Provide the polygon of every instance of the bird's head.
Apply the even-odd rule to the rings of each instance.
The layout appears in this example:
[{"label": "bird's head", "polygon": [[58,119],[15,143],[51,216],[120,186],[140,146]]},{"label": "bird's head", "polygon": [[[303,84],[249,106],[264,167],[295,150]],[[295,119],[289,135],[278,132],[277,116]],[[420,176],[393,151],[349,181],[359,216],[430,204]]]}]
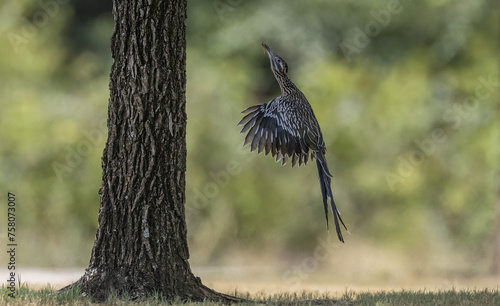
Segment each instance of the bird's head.
[{"label": "bird's head", "polygon": [[273,72],[282,73],[286,74],[288,71],[288,66],[286,62],[279,56],[273,53],[273,52],[265,43],[261,43],[264,48],[270,60],[271,68]]}]

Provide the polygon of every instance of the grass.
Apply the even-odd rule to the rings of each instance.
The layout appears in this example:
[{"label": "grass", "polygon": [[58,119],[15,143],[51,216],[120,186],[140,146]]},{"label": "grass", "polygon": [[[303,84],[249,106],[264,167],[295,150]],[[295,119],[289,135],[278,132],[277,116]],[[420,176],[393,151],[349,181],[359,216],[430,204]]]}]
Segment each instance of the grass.
[{"label": "grass", "polygon": [[[236,292],[229,293],[243,298],[256,301],[256,303],[242,303],[242,305],[254,305],[258,304],[275,305],[334,305],[333,300],[340,300],[336,305],[375,305],[379,306],[390,305],[500,305],[500,291],[488,289],[480,290],[463,290],[459,291],[453,289],[442,291],[414,291],[404,290],[400,291],[358,292],[347,290],[345,292],[334,295],[328,293],[310,292],[278,293],[271,295],[267,295],[263,293],[253,295]],[[1,289],[2,295],[0,305],[98,305],[91,302],[89,298],[82,298],[77,288],[60,293],[55,288],[48,286],[41,289],[31,289],[24,283],[18,290],[15,298],[8,297],[8,291],[4,284]],[[219,305],[212,302],[195,303],[183,302],[179,300],[168,303],[159,296],[153,296],[145,300],[137,302],[130,301],[125,298],[120,299],[116,296],[111,295],[105,305]]]}]

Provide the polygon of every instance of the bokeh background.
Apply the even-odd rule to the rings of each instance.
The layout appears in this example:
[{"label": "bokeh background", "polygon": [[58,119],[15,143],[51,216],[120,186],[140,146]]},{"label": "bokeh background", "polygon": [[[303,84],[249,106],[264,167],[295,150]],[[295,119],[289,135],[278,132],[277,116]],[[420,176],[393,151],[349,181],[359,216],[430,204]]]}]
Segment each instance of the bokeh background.
[{"label": "bokeh background", "polygon": [[[499,248],[500,100],[499,52],[500,18],[498,2],[482,0],[470,1],[435,0],[417,1],[256,1],[217,0],[211,1],[189,1],[187,27],[187,66],[188,160],[186,206],[191,263],[195,267],[264,267],[277,273],[279,281],[293,285],[322,273],[341,280],[380,283],[386,281],[403,282],[420,278],[439,279],[483,277],[494,272],[495,248]],[[100,159],[105,144],[109,74],[112,61],[109,48],[113,25],[111,1],[23,0],[0,3],[0,30],[2,41],[0,52],[0,187],[18,195],[18,265],[25,267],[87,267],[96,229],[101,177]],[[260,42],[264,41],[288,62],[290,77],[310,100],[324,134],[336,201],[350,231],[345,244],[337,243],[334,231],[327,232],[315,164],[293,169],[276,163],[271,157],[249,153],[236,125],[244,108],[270,100],[280,94]],[[6,237],[6,226],[0,228],[1,237]],[[2,225],[6,217],[2,209]]]}]

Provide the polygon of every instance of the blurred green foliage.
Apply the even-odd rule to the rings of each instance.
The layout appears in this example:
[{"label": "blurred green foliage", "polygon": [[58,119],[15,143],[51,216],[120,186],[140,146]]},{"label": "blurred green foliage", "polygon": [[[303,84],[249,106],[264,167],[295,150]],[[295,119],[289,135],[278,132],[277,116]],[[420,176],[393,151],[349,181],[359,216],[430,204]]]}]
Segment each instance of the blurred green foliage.
[{"label": "blurred green foliage", "polygon": [[[346,238],[346,245],[360,243],[391,249],[406,257],[435,258],[436,254],[449,254],[476,265],[456,269],[475,273],[490,264],[493,248],[500,154],[499,83],[499,7],[495,1],[279,1],[217,1],[189,1],[187,27],[188,31],[187,96],[188,127],[187,216],[189,241],[194,264],[234,263],[233,254],[291,256],[312,253],[318,237],[325,236],[325,223],[315,165],[298,168],[282,167],[271,158],[249,153],[237,126],[243,108],[272,99],[280,93],[259,42],[264,41],[289,63],[289,75],[311,103],[324,133],[336,201],[352,234]],[[43,2],[11,1],[0,5],[0,31],[4,40],[0,53],[1,134],[0,185],[17,194],[21,264],[43,266],[87,265],[97,224],[101,168],[100,159],[105,141],[110,57],[109,44],[113,23],[110,6],[92,7],[81,1],[67,3],[50,0]],[[57,11],[51,15],[40,3],[57,3]],[[25,33],[30,20],[36,31]],[[45,11],[47,22],[35,18]]]}]

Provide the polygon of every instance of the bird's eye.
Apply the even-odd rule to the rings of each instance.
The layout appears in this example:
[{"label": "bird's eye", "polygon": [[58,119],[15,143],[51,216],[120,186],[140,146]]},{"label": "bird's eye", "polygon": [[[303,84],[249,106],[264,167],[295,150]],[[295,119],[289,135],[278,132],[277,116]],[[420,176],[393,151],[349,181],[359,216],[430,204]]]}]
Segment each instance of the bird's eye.
[{"label": "bird's eye", "polygon": [[279,69],[283,72],[286,72],[287,68],[286,70],[286,65],[282,59],[278,59],[277,61]]}]

